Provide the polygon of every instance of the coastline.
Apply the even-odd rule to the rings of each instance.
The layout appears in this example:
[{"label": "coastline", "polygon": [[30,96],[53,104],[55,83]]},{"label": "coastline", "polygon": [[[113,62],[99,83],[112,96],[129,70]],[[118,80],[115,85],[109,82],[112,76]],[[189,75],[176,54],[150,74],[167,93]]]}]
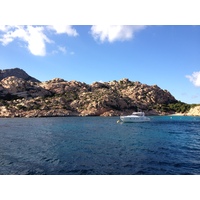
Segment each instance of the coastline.
[{"label": "coastline", "polygon": [[[78,113],[68,114],[62,114],[64,113],[60,114],[56,113],[57,114],[51,114],[53,115],[48,114],[38,115],[40,114],[30,115],[31,114],[27,115],[13,115],[15,114],[7,116],[6,115],[4,116],[1,115],[0,118],[44,118],[59,117],[57,118],[62,117],[119,117],[123,115],[82,115]],[[161,113],[163,114],[159,114],[149,115],[148,114],[145,116],[172,116],[170,117],[177,116],[198,116],[196,117],[200,116],[200,115],[189,115],[185,113],[181,113],[167,114],[167,113],[165,114]],[[127,114],[122,114],[125,115]]]}]

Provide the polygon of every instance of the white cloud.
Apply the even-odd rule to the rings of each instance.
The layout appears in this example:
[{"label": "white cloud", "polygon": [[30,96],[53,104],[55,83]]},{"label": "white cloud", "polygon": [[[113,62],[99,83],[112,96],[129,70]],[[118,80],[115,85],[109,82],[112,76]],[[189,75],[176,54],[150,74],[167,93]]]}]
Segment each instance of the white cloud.
[{"label": "white cloud", "polygon": [[[9,44],[11,42],[17,39],[18,39],[24,42],[26,47],[30,52],[32,54],[36,56],[44,56],[47,54],[46,51],[46,43],[53,43],[55,42],[51,40],[46,36],[45,31],[47,30],[51,30],[56,31],[56,35],[57,34],[65,33],[71,36],[77,36],[78,34],[75,29],[74,29],[70,26],[29,26],[2,26],[1,24],[0,29],[0,43],[5,46]],[[65,47],[57,46],[59,51],[65,54],[67,52],[66,51]],[[55,52],[53,53],[58,52],[53,50],[53,51]],[[21,43],[20,46],[22,46]]]},{"label": "white cloud", "polygon": [[41,56],[45,56],[46,54],[46,47],[45,43],[51,43],[52,41],[43,33],[44,29],[43,27],[39,26],[40,27],[28,26],[10,26],[5,32],[1,38],[0,37],[0,42],[5,46],[7,45],[15,39],[19,39],[25,42],[27,46],[26,46],[29,51],[34,55]]},{"label": "white cloud", "polygon": [[45,42],[49,43],[53,42],[43,33],[44,29],[43,27],[37,27],[35,28],[31,26],[28,26],[28,30],[27,35],[24,41],[28,42],[28,48],[30,52],[34,55],[45,56],[46,54],[46,46]]},{"label": "white cloud", "polygon": [[0,31],[6,31],[10,28],[9,27],[8,25],[0,25]]},{"label": "white cloud", "polygon": [[14,27],[11,26],[1,25],[0,28],[1,33],[0,31],[1,35],[0,33],[0,41],[2,44],[2,45],[6,46],[6,45],[14,40],[14,39],[11,35],[12,31],[11,33],[11,29]]},{"label": "white cloud", "polygon": [[47,27],[51,30],[53,30],[58,34],[63,34],[65,33],[70,36],[78,36],[78,35],[77,31],[73,28],[71,27],[73,26],[67,25],[52,25]]},{"label": "white cloud", "polygon": [[133,38],[134,38],[134,34],[139,31],[144,29],[147,26],[129,26],[123,25],[121,26],[117,25],[109,26],[105,25],[105,26],[96,25],[91,27],[91,33],[93,37],[95,40],[99,40],[102,42],[108,41],[109,42],[120,41],[124,41],[129,40]]},{"label": "white cloud", "polygon": [[186,79],[187,78],[195,85],[193,86],[200,87],[200,71],[196,72],[192,72],[194,73],[191,75],[186,75]]}]

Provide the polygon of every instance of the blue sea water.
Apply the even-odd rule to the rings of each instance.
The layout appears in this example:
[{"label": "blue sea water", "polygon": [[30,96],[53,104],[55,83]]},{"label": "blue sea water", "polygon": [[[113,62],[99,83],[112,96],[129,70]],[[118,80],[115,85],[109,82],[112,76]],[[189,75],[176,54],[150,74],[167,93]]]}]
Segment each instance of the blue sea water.
[{"label": "blue sea water", "polygon": [[99,175],[173,175],[200,174],[200,117],[172,116],[159,116],[157,117],[151,117],[151,122],[135,123],[117,123],[118,117],[78,117],[44,118],[24,118],[0,119],[0,175],[21,174],[34,175],[36,174],[43,175],[83,175],[88,175],[90,174]]}]

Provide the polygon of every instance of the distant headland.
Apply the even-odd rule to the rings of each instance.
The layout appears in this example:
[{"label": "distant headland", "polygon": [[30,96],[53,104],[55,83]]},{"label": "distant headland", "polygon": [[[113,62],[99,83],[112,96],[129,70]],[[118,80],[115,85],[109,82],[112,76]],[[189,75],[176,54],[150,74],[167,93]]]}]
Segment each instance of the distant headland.
[{"label": "distant headland", "polygon": [[138,81],[134,82],[126,78],[118,81],[114,80],[109,82],[97,82],[90,84],[77,81],[68,81],[58,78],[52,80],[41,82],[27,74],[23,69],[15,68],[11,69],[0,70],[0,117],[42,117],[65,116],[118,116],[132,113],[134,111],[142,110],[148,115],[166,115],[180,113],[184,115],[200,115],[200,107],[196,105],[192,105],[176,100],[174,96],[171,95],[169,91],[161,89],[159,86],[155,85],[150,86],[139,82]]}]

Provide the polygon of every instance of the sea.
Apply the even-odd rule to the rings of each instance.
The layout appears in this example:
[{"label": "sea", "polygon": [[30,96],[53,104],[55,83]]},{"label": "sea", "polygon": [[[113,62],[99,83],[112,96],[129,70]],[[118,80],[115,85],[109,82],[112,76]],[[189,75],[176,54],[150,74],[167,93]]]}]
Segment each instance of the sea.
[{"label": "sea", "polygon": [[61,117],[39,118],[0,118],[0,175],[200,175],[200,117],[178,116],[151,116],[150,122],[130,123],[117,123],[120,117]]}]

